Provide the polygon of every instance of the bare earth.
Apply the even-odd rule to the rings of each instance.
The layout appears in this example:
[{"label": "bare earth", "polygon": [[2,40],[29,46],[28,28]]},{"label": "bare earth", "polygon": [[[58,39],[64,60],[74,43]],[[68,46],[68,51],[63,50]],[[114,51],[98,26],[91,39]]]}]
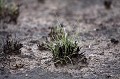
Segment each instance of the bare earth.
[{"label": "bare earth", "polygon": [[[17,56],[10,57],[16,59],[16,61],[11,62],[12,64],[11,66],[5,69],[0,68],[0,79],[120,79],[120,43],[116,44],[111,43],[109,39],[114,38],[120,41],[120,1],[118,0],[113,0],[112,8],[110,10],[106,10],[103,5],[103,0],[45,0],[45,3],[40,3],[36,0],[13,0],[17,3],[22,3],[22,6],[20,8],[20,15],[18,19],[18,23],[17,25],[11,24],[5,25],[0,27],[0,37],[2,40],[0,39],[0,41],[4,41],[5,37],[8,33],[12,33],[18,39],[19,39],[24,46],[21,50],[23,55]],[[79,63],[76,65],[68,65],[64,67],[56,67],[53,65],[51,52],[47,51],[42,51],[38,50],[37,44],[44,41],[44,40],[43,36],[47,36],[50,30],[47,28],[54,26],[59,23],[64,23],[65,27],[71,36],[76,38],[75,39],[80,42],[78,42],[80,47],[82,47],[80,52],[84,52],[88,60],[88,64],[83,64]],[[15,63],[25,65],[21,68],[15,69],[13,65],[17,64]]]}]

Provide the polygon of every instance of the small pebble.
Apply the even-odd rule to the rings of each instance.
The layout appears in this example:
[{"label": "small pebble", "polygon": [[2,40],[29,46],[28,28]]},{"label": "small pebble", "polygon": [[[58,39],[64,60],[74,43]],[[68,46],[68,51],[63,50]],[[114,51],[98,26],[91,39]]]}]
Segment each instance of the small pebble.
[{"label": "small pebble", "polygon": [[28,74],[25,74],[26,77],[28,77]]}]

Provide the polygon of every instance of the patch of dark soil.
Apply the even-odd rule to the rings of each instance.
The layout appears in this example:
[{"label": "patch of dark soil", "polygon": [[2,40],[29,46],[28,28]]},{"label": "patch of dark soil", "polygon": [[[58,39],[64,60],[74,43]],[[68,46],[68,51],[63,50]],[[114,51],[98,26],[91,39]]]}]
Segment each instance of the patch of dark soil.
[{"label": "patch of dark soil", "polygon": [[48,50],[48,49],[44,43],[39,44],[37,45],[39,50],[41,51],[44,50]]},{"label": "patch of dark soil", "polygon": [[105,8],[107,9],[111,9],[112,1],[109,0],[105,0],[104,3]]},{"label": "patch of dark soil", "polygon": [[116,39],[112,38],[110,39],[111,43],[116,44],[118,44],[120,42]]},{"label": "patch of dark soil", "polygon": [[45,0],[38,0],[39,3],[45,3]]}]

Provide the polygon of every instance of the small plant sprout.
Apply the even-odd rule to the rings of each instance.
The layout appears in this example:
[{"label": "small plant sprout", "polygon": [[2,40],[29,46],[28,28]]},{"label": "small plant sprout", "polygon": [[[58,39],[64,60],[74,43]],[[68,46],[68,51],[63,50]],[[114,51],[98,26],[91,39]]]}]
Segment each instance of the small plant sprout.
[{"label": "small plant sprout", "polygon": [[47,44],[48,49],[52,52],[53,56],[53,59],[55,66],[58,64],[64,65],[70,63],[70,64],[74,64],[73,60],[74,58],[78,58],[80,49],[78,45],[77,41],[74,41],[68,37],[68,35],[65,30],[66,29],[64,29],[61,27],[54,27],[53,29],[52,27],[50,34],[49,34],[51,38],[52,42],[51,40],[49,44]]}]

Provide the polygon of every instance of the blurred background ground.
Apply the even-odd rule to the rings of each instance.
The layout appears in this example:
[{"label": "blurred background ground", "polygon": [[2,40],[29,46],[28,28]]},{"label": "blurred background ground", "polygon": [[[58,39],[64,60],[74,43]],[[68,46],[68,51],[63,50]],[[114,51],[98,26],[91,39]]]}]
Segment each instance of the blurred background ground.
[{"label": "blurred background ground", "polygon": [[[17,39],[21,41],[24,46],[22,49],[22,55],[18,57],[17,56],[18,62],[22,61],[22,64],[26,64],[23,68],[15,70],[9,69],[0,69],[1,74],[0,75],[0,79],[120,79],[120,46],[119,42],[118,44],[111,43],[111,38],[116,38],[114,39],[120,40],[120,1],[118,0],[114,0],[112,1],[112,5],[110,10],[106,10],[104,7],[103,2],[105,0],[45,0],[45,2],[39,2],[36,0],[12,0],[16,3],[22,4],[20,8],[20,16],[19,16],[17,25],[11,24],[5,24],[0,26],[0,40],[3,44],[3,41],[7,38],[5,38],[8,33],[12,33]],[[43,36],[47,36],[50,30],[48,28],[53,26],[57,24],[58,23],[62,23],[70,34],[71,36],[75,36],[76,34],[76,40],[80,41],[79,42],[79,46],[83,48],[81,48],[81,52],[85,52],[85,54],[88,59],[88,65],[84,67],[79,67],[79,64],[73,67],[55,68],[49,60],[51,56],[50,52],[46,51],[39,51],[36,46],[39,41],[44,41]]]}]

